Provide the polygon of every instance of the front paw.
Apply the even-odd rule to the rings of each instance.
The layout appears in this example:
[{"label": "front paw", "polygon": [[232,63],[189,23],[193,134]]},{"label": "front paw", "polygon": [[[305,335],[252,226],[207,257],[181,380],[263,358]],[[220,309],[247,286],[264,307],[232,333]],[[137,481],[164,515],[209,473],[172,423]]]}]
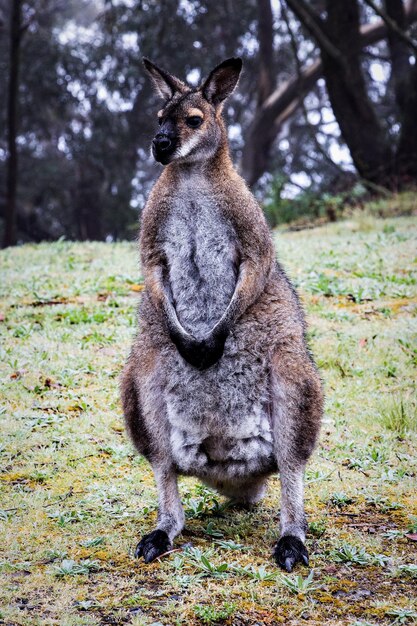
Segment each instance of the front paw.
[{"label": "front paw", "polygon": [[202,370],[207,369],[218,362],[222,357],[224,352],[225,342],[227,337],[226,333],[217,333],[208,337],[201,341],[200,356],[199,364],[195,366]]},{"label": "front paw", "polygon": [[171,337],[171,338],[177,349],[182,358],[195,368],[201,369],[200,367],[204,354],[204,346],[202,342],[194,338],[182,338],[178,340],[176,337]]},{"label": "front paw", "polygon": [[225,342],[227,337],[226,333],[213,335],[200,340],[194,338],[178,341],[174,341],[181,356],[190,364],[201,371],[207,369],[219,361],[223,354]]},{"label": "front paw", "polygon": [[294,536],[288,535],[280,538],[274,550],[274,557],[277,563],[280,567],[290,573],[297,562],[300,562],[307,566],[309,565],[309,559],[307,549],[301,540]]},{"label": "front paw", "polygon": [[165,531],[157,529],[146,535],[145,535],[137,545],[135,551],[135,557],[139,558],[143,556],[145,563],[149,563],[169,550],[171,546],[171,543],[167,534]]}]

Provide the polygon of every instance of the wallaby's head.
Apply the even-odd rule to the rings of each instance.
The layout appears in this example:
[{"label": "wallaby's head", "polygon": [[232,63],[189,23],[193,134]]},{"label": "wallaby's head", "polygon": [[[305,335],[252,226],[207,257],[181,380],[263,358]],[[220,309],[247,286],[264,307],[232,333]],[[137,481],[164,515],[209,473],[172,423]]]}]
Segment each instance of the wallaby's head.
[{"label": "wallaby's head", "polygon": [[152,143],[152,152],[155,160],[165,165],[177,159],[183,162],[193,162],[205,160],[215,154],[223,140],[221,111],[224,100],[233,92],[238,81],[242,65],[241,58],[231,58],[224,61],[214,69],[198,88],[194,89],[148,60],[144,58],[144,65],[151,77],[154,86],[159,96],[165,100],[158,114],[159,129]]}]

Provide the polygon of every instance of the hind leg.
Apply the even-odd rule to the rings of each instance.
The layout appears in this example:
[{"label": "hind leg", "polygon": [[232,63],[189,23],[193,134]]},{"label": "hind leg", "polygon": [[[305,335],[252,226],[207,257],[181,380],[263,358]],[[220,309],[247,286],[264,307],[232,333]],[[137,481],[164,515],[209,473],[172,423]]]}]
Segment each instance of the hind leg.
[{"label": "hind leg", "polygon": [[142,555],[146,564],[150,562],[168,550],[172,545],[172,541],[181,531],[184,525],[185,518],[178,491],[177,480],[177,476],[173,468],[163,463],[152,462],[152,467],[158,491],[158,516],[156,529],[150,533],[143,536],[141,540],[136,546],[135,555],[138,559]]},{"label": "hind leg", "polygon": [[[143,557],[146,563],[150,562],[169,549],[175,536],[180,533],[184,525],[184,514],[178,491],[176,474],[169,451],[168,428],[163,418],[164,410],[161,400],[162,395],[158,391],[158,386],[150,375],[145,388],[151,390],[151,397],[144,397],[145,402],[141,401],[139,381],[135,377],[135,372],[139,370],[134,365],[134,352],[123,371],[121,383],[121,395],[126,424],[130,435],[137,449],[151,463],[158,491],[158,517],[156,529],[143,537],[136,547],[135,557]],[[141,373],[146,372],[146,359],[141,359]],[[145,415],[142,404],[152,407],[152,411]]]},{"label": "hind leg", "polygon": [[275,354],[271,374],[273,415],[273,426],[277,460],[281,485],[280,539],[275,547],[274,556],[279,566],[291,572],[296,562],[309,563],[307,550],[304,544],[307,525],[304,510],[304,476],[305,466],[315,446],[320,426],[323,402],[323,398],[320,379],[310,357],[302,348],[289,346]]}]

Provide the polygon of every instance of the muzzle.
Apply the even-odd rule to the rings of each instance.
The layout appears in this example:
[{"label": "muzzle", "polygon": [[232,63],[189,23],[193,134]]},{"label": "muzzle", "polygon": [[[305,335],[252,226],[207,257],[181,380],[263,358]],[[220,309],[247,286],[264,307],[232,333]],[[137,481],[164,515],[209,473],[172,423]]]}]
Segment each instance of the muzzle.
[{"label": "muzzle", "polygon": [[160,130],[156,135],[152,142],[152,152],[155,160],[163,164],[167,164],[169,161],[177,146],[178,142],[174,126],[172,122],[166,121],[162,126]]}]

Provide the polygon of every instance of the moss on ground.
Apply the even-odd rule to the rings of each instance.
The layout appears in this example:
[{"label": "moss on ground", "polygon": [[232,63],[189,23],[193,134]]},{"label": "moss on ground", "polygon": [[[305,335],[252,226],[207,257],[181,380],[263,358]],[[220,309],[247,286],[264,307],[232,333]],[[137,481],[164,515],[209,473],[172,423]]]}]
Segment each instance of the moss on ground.
[{"label": "moss on ground", "polygon": [[1,252],[0,358],[1,388],[0,623],[44,625],[151,624],[228,624],[237,626],[287,624],[369,625],[415,623],[417,618],[416,594],[417,560],[416,442],[417,221],[415,217],[377,218],[374,213],[355,213],[349,221],[297,233],[276,233],[277,253],[300,290],[308,315],[311,346],[325,381],[327,404],[320,445],[306,475],[306,504],[311,529],[307,540],[313,574],[301,566],[289,577],[276,570],[270,551],[277,534],[280,483],[273,477],[266,499],[251,512],[227,508],[223,499],[190,478],[180,480],[187,514],[187,530],[176,540],[176,552],[148,566],[133,559],[133,549],[140,535],[153,527],[156,516],[157,494],[148,464],[134,454],[124,432],[118,396],[118,378],[135,329],[135,309],[142,282],[134,244],[68,243],[29,245]]}]

